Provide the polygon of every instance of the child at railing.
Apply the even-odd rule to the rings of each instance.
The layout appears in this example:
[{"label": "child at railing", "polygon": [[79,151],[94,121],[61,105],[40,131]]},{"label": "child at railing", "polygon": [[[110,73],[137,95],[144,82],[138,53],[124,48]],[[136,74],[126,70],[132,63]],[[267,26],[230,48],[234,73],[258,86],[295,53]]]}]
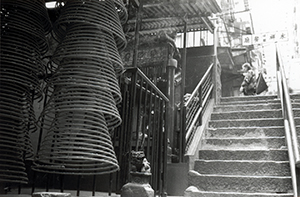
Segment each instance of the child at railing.
[{"label": "child at railing", "polygon": [[256,91],[256,80],[255,73],[250,64],[249,63],[245,63],[242,65],[242,69],[241,71],[243,72],[244,78],[240,88],[240,92],[244,94],[245,95],[255,95]]}]

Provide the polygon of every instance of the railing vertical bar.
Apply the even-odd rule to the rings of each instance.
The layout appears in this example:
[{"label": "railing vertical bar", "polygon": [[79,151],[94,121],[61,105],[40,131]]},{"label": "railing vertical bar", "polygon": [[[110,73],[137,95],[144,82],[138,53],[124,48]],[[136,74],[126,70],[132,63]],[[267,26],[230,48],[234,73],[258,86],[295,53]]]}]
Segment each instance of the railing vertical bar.
[{"label": "railing vertical bar", "polygon": [[[160,140],[159,144],[160,150],[158,153],[159,157],[160,155],[159,168],[160,168],[159,173],[159,178],[158,176],[159,184],[159,188],[160,194],[163,194],[163,186],[162,181],[164,170],[163,172],[164,156],[164,147],[165,147],[163,135],[166,131],[167,130],[160,130],[160,128],[163,128],[163,113],[160,113],[159,120],[159,126],[158,131],[160,132],[159,137],[160,135]],[[162,112],[162,101],[159,97],[159,111]]]},{"label": "railing vertical bar", "polygon": [[[162,185],[162,192],[163,192],[162,196],[165,197],[167,192],[166,190],[167,190],[166,182],[167,180],[167,164],[168,152],[167,154],[168,146],[168,138],[166,130],[165,132],[163,132],[163,163],[163,167],[162,172],[163,170]],[[163,115],[165,117],[161,118],[164,120],[168,119],[166,117],[166,110]],[[162,108],[164,108],[163,106],[164,106],[168,105],[164,102],[166,101],[162,101]],[[167,122],[163,123],[166,124],[166,123]],[[173,128],[175,128],[174,126]]]},{"label": "railing vertical bar", "polygon": [[21,186],[22,188],[21,184],[21,182],[18,186],[18,194],[21,194]]},{"label": "railing vertical bar", "polygon": [[139,77],[138,82],[139,80],[139,83],[140,87],[139,92],[140,90],[138,100],[137,115],[136,132],[136,151],[140,150],[139,149],[140,137],[140,133],[142,129],[142,122],[141,120],[142,116],[141,112],[142,106],[142,101],[143,85],[144,81],[142,77]]},{"label": "railing vertical bar", "polygon": [[[153,125],[151,124],[152,120],[151,109],[153,108],[149,107],[148,116],[148,121],[150,124],[148,125],[148,129],[149,133],[148,131],[147,145],[147,149],[146,158],[149,158],[151,154],[150,153],[150,149],[151,143],[150,145],[151,141],[150,143],[151,137],[153,141],[152,135],[153,137],[153,133],[151,133],[153,129]],[[149,106],[152,106],[153,102],[153,95],[152,97],[153,92],[153,88],[151,88],[150,91],[149,96],[150,100],[149,102]],[[152,160],[151,158],[151,162],[153,162]],[[152,163],[151,164],[152,166]]]},{"label": "railing vertical bar", "polygon": [[81,195],[80,194],[80,183],[81,179],[80,181],[81,177],[79,174],[77,177],[77,196]]},{"label": "railing vertical bar", "polygon": [[146,119],[148,119],[147,114],[148,97],[147,94],[149,86],[148,82],[147,84],[146,82],[144,92],[143,91],[144,98],[143,103],[144,103],[143,107],[142,124],[142,146],[144,147],[141,147],[144,152],[145,152],[145,143],[144,143],[146,139],[146,135],[149,136],[149,132],[148,134],[146,125],[147,121]]},{"label": "railing vertical bar", "polygon": [[[203,98],[202,95],[203,97],[202,90],[202,85],[200,85],[199,90],[199,108],[203,107],[202,106]],[[199,125],[202,125],[202,110],[199,116]]]},{"label": "railing vertical bar", "polygon": [[96,188],[96,175],[93,175],[92,189],[92,196],[95,196]]},{"label": "railing vertical bar", "polygon": [[183,112],[182,113],[183,117],[182,115],[182,129],[180,133],[179,140],[180,145],[179,146],[181,149],[179,153],[179,161],[183,162],[184,160],[183,155],[184,157],[185,151],[186,139],[185,135],[186,137],[186,119],[187,109],[185,105],[182,109]]},{"label": "railing vertical bar", "polygon": [[154,157],[155,157],[157,162],[156,161],[155,167],[156,165],[156,176],[155,180],[156,184],[156,190],[158,191],[160,190],[159,186],[160,172],[160,158],[159,156],[161,155],[160,148],[160,136],[162,131],[160,129],[160,118],[161,112],[159,108],[159,102],[160,98],[156,95],[155,100],[156,100],[155,105],[156,106],[154,114],[157,114],[155,115],[156,119],[155,129],[156,131],[156,149]]},{"label": "railing vertical bar", "polygon": [[33,176],[33,180],[32,184],[31,193],[32,195],[35,191],[35,187],[36,175],[37,172],[35,171],[33,171],[33,175],[31,176]]},{"label": "railing vertical bar", "polygon": [[60,192],[64,192],[64,176],[62,173],[60,176]]},{"label": "railing vertical bar", "polygon": [[50,177],[49,179],[50,174],[48,172],[46,175],[46,192],[50,191],[49,190],[49,181]]},{"label": "railing vertical bar", "polygon": [[112,178],[113,173],[110,173],[109,176],[109,188],[108,193],[110,197],[112,193],[112,180],[113,176]]}]

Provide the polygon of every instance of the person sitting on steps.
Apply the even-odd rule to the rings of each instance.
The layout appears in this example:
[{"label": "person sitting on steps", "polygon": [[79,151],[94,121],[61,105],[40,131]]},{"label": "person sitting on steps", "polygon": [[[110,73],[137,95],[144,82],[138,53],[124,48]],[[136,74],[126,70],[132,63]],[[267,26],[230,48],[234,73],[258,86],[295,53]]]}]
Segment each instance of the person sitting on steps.
[{"label": "person sitting on steps", "polygon": [[242,65],[242,69],[241,71],[243,72],[244,78],[240,88],[240,92],[244,94],[245,95],[255,95],[256,91],[256,82],[255,73],[250,64],[249,63],[245,63]]}]

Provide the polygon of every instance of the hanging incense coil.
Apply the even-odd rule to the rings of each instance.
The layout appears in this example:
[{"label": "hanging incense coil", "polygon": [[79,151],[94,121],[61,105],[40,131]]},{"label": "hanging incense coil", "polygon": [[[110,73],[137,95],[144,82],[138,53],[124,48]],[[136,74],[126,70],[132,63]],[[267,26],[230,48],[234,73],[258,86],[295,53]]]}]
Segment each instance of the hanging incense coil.
[{"label": "hanging incense coil", "polygon": [[47,41],[45,35],[49,33],[51,29],[51,24],[46,9],[44,0],[39,0],[34,2],[18,0],[14,1],[7,0],[3,0],[1,3],[1,23],[2,25],[1,30],[1,34],[9,33],[14,32],[19,33],[24,35],[28,38],[34,38],[39,46],[38,50],[41,54],[45,54],[48,49]]},{"label": "hanging incense coil", "polygon": [[6,144],[2,143],[0,145],[0,156],[1,160],[0,165],[0,181],[3,182],[22,183],[26,184],[28,181],[27,175],[25,171],[25,166],[23,158],[23,152],[14,148],[12,148]]},{"label": "hanging incense coil", "polygon": [[32,158],[33,154],[33,149],[29,137],[29,131],[32,124],[32,119],[31,115],[32,111],[29,104],[25,93],[19,90],[15,90],[12,84],[9,90],[6,85],[0,82],[1,83],[0,100],[0,181],[9,182],[23,183],[27,183],[28,180],[26,175],[25,170],[24,158]]},{"label": "hanging incense coil", "polygon": [[52,129],[49,130],[46,137],[44,139],[41,148],[35,161],[33,169],[39,171],[52,173],[84,175],[93,175],[97,174],[110,173],[119,169],[108,130],[106,126],[106,122],[103,114],[98,111],[91,111],[81,110],[73,113],[69,111],[60,111],[56,113],[57,117],[52,124]]},{"label": "hanging incense coil", "polygon": [[[104,88],[98,85],[93,86],[89,84],[77,82],[72,85],[63,86],[60,88],[56,88],[53,93],[42,114],[45,115],[44,125],[51,127],[53,123],[58,117],[56,111],[67,111],[71,112],[86,111],[99,111],[104,114],[109,130],[111,130],[118,126],[121,122],[121,120],[115,103],[111,93]],[[44,129],[49,129],[48,127]]]},{"label": "hanging incense coil", "polygon": [[23,11],[30,15],[32,19],[38,20],[38,22],[34,25],[42,26],[42,30],[43,28],[45,32],[45,34],[49,34],[52,29],[51,23],[49,18],[47,9],[45,5],[45,0],[30,0],[32,1],[16,0],[13,1],[9,0],[1,0],[1,4],[2,4],[4,9],[1,10],[7,10],[8,6],[10,9],[11,7],[18,12]]},{"label": "hanging incense coil", "polygon": [[[56,63],[60,62],[62,59],[69,58],[78,58],[78,53],[84,59],[90,60],[91,59],[101,59],[98,61],[106,61],[109,67],[113,66],[116,73],[118,75],[122,73],[124,69],[122,61],[117,48],[112,34],[99,29],[99,28],[91,25],[81,24],[73,24],[68,27],[68,32],[64,38],[63,42],[59,45],[54,54],[51,60]],[[102,64],[101,62],[97,64]]]},{"label": "hanging incense coil", "polygon": [[[127,18],[127,14],[126,9],[122,1],[118,0],[114,0],[96,1],[98,0],[87,1],[71,0],[66,2],[61,12],[59,19],[55,22],[54,27],[54,31],[57,38],[60,42],[66,33],[68,25],[72,23],[79,23],[88,24],[98,28],[99,29],[107,32],[113,34],[116,45],[119,50],[123,50],[126,46],[127,42],[120,22],[119,13],[123,22],[125,22]],[[119,11],[116,10],[116,4],[117,6]]]},{"label": "hanging incense coil", "polygon": [[39,76],[45,72],[45,67],[41,60],[41,56],[47,52],[48,47],[45,35],[51,30],[51,24],[48,17],[44,0],[27,1],[19,0],[2,0],[0,13],[1,17],[1,40],[0,63],[0,144],[0,182],[27,183],[28,179],[26,174],[24,160],[33,158],[33,148],[30,139],[29,134],[37,130],[37,124],[33,107],[33,100],[42,96],[42,92]]},{"label": "hanging incense coil", "polygon": [[[94,79],[101,81],[101,85],[109,87],[114,97],[116,104],[120,103],[121,99],[121,95],[118,84],[116,76],[122,73],[124,69],[121,59],[112,36],[109,34],[102,31],[89,25],[72,25],[72,28],[69,28],[70,33],[67,34],[63,41],[58,47],[53,56],[51,60],[57,64],[60,64],[60,69],[56,72],[68,74],[76,69],[77,69],[77,73],[83,73],[88,74]],[[81,31],[80,27],[85,29]],[[90,70],[87,72],[88,68]]]},{"label": "hanging incense coil", "polygon": [[124,23],[127,16],[126,10],[121,1],[108,0],[104,1],[85,1],[74,0],[66,1],[60,16],[56,21],[54,27],[54,36],[60,42],[51,59],[48,68],[51,72],[51,77],[48,81],[49,99],[41,115],[42,127],[48,132],[42,142],[41,147],[34,161],[34,170],[51,173],[66,174],[89,175],[111,173],[119,169],[109,132],[121,124],[121,119],[116,105],[122,101],[117,75],[123,72],[124,68],[119,53],[126,45],[126,40],[121,26],[120,17]]}]

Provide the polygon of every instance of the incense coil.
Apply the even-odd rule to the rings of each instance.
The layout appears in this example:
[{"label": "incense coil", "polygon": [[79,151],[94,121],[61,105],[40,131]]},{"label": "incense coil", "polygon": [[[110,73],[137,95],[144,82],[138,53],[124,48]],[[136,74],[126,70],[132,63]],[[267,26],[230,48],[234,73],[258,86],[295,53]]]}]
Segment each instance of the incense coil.
[{"label": "incense coil", "polygon": [[100,58],[97,60],[91,60],[87,61],[81,60],[75,60],[64,62],[53,76],[48,83],[59,86],[71,84],[81,84],[87,87],[93,88],[99,91],[103,90],[110,91],[116,104],[120,103],[122,99],[117,79],[113,69],[109,65],[107,61],[103,61],[101,62]]},{"label": "incense coil", "polygon": [[0,98],[0,106],[1,104],[3,110],[6,109],[10,111],[6,113],[2,113],[1,115],[8,115],[12,112],[16,112],[15,116],[20,119],[25,123],[27,124],[28,132],[35,132],[37,128],[37,122],[35,117],[35,113],[33,108],[33,104],[32,95],[29,90],[24,87],[19,86],[16,84],[4,82],[1,78],[0,81],[1,85]]},{"label": "incense coil", "polygon": [[112,65],[117,75],[120,75],[124,70],[123,64],[114,40],[112,34],[98,29],[98,28],[90,25],[80,24],[72,25],[68,28],[68,32],[64,38],[62,43],[58,46],[51,60],[57,64],[59,64],[63,59],[70,58],[78,58],[78,54],[80,54],[80,57],[88,61],[91,59],[99,59],[101,62],[106,60],[106,64]]},{"label": "incense coil", "polygon": [[27,183],[28,179],[25,169],[24,159],[31,159],[33,156],[33,148],[30,139],[29,133],[36,131],[37,127],[33,105],[33,99],[42,96],[42,90],[40,86],[39,76],[45,72],[45,67],[40,57],[48,51],[47,41],[45,36],[51,29],[51,24],[48,17],[44,0],[27,1],[19,0],[12,1],[8,0],[2,0],[0,13],[1,17],[1,38],[0,67],[0,162],[0,181],[4,182]]},{"label": "incense coil", "polygon": [[[77,23],[89,24],[99,29],[107,32],[113,34],[118,49],[123,50],[126,46],[127,42],[121,25],[119,16],[114,3],[116,2],[120,10],[119,14],[120,12],[123,22],[127,17],[127,13],[125,8],[120,1],[107,0],[105,1],[98,1],[94,0],[90,1],[84,1],[74,0],[70,1],[67,1],[62,10],[60,16],[54,25],[54,32],[60,42],[65,35],[67,31],[67,26],[72,23]],[[107,22],[109,19],[109,23]]]},{"label": "incense coil", "polygon": [[[13,36],[3,36],[1,42],[1,52],[0,65],[1,63],[0,72],[1,80],[4,81],[16,83],[21,86],[25,86],[32,90],[35,90],[35,93],[39,96],[42,90],[41,89],[39,80],[38,75],[45,72],[45,67],[39,57],[39,52],[35,49],[30,46],[26,45],[25,38],[23,43],[17,39],[13,40]],[[21,39],[26,37],[19,36]]]},{"label": "incense coil", "polygon": [[121,95],[117,77],[124,69],[119,53],[126,45],[126,41],[119,18],[124,22],[127,16],[126,9],[122,10],[122,2],[118,0],[116,5],[113,0],[101,1],[92,0],[86,1],[72,0],[65,3],[60,16],[56,21],[54,27],[54,37],[59,40],[59,44],[50,61],[48,68],[51,72],[47,87],[50,97],[40,117],[43,129],[48,132],[41,143],[41,147],[34,161],[33,169],[37,171],[62,174],[90,175],[112,173],[119,169],[109,132],[121,124],[121,119],[116,105],[121,102]]},{"label": "incense coil", "polygon": [[0,136],[4,138],[8,135],[17,137],[18,135],[21,139],[17,144],[17,146],[11,148],[18,148],[19,145],[22,148],[21,150],[25,151],[25,158],[31,158],[33,155],[33,149],[29,139],[29,133],[36,131],[37,127],[37,123],[35,119],[35,116],[32,103],[31,98],[28,94],[21,90],[16,88],[13,84],[10,85],[10,89],[4,88],[8,85],[1,83],[0,102],[0,118],[1,116],[0,125],[0,130],[1,135]]},{"label": "incense coil", "polygon": [[54,121],[58,118],[60,118],[56,112],[68,112],[77,113],[81,111],[97,112],[99,111],[104,114],[104,116],[107,122],[108,129],[111,130],[120,125],[121,121],[116,105],[113,101],[113,98],[110,92],[107,91],[100,86],[96,86],[93,88],[89,85],[83,85],[77,82],[72,86],[67,86],[67,88],[57,88],[53,93],[47,104],[45,110],[41,113],[44,117],[44,125],[49,127],[44,129],[48,130],[53,124],[52,121]]},{"label": "incense coil", "polygon": [[[50,25],[49,21],[47,27],[46,31],[41,21],[42,15],[34,15],[35,12],[31,10],[27,10],[27,8],[22,6],[29,4],[33,4],[35,3],[26,2],[25,4],[18,1],[5,1],[1,3],[2,10],[1,15],[1,35],[9,34],[12,32],[16,32],[16,33],[25,35],[27,38],[25,39],[30,39],[30,37],[34,38],[38,44],[38,48],[37,49],[41,54],[45,54],[48,50],[47,41],[45,35],[50,32]],[[46,11],[45,13],[47,17],[48,16]]]},{"label": "incense coil", "polygon": [[5,182],[9,182],[22,183],[26,184],[28,181],[27,175],[25,171],[26,170],[25,165],[23,159],[22,151],[15,150],[14,148],[9,148],[4,146],[4,144],[0,144],[0,156],[1,160],[0,165],[0,181]]},{"label": "incense coil", "polygon": [[[33,169],[38,171],[52,173],[66,174],[89,175],[108,173],[115,171],[119,169],[108,130],[106,126],[106,122],[103,114],[95,111],[82,111],[74,113],[62,111],[57,112],[58,117],[52,124],[56,126],[49,130],[46,137],[44,139],[39,152],[35,161]],[[64,128],[59,130],[54,128]],[[87,120],[90,124],[86,124]]]},{"label": "incense coil", "polygon": [[11,7],[14,9],[19,10],[17,11],[23,10],[27,12],[27,14],[30,13],[30,15],[35,16],[35,18],[39,20],[38,23],[42,25],[43,29],[44,29],[46,34],[50,33],[51,29],[52,31],[52,26],[48,15],[46,6],[45,5],[45,0],[36,0],[28,2],[29,1],[19,0],[13,0],[15,1],[7,0],[1,0],[1,4],[5,7],[5,10],[1,10],[6,12],[6,8],[10,6]]}]

